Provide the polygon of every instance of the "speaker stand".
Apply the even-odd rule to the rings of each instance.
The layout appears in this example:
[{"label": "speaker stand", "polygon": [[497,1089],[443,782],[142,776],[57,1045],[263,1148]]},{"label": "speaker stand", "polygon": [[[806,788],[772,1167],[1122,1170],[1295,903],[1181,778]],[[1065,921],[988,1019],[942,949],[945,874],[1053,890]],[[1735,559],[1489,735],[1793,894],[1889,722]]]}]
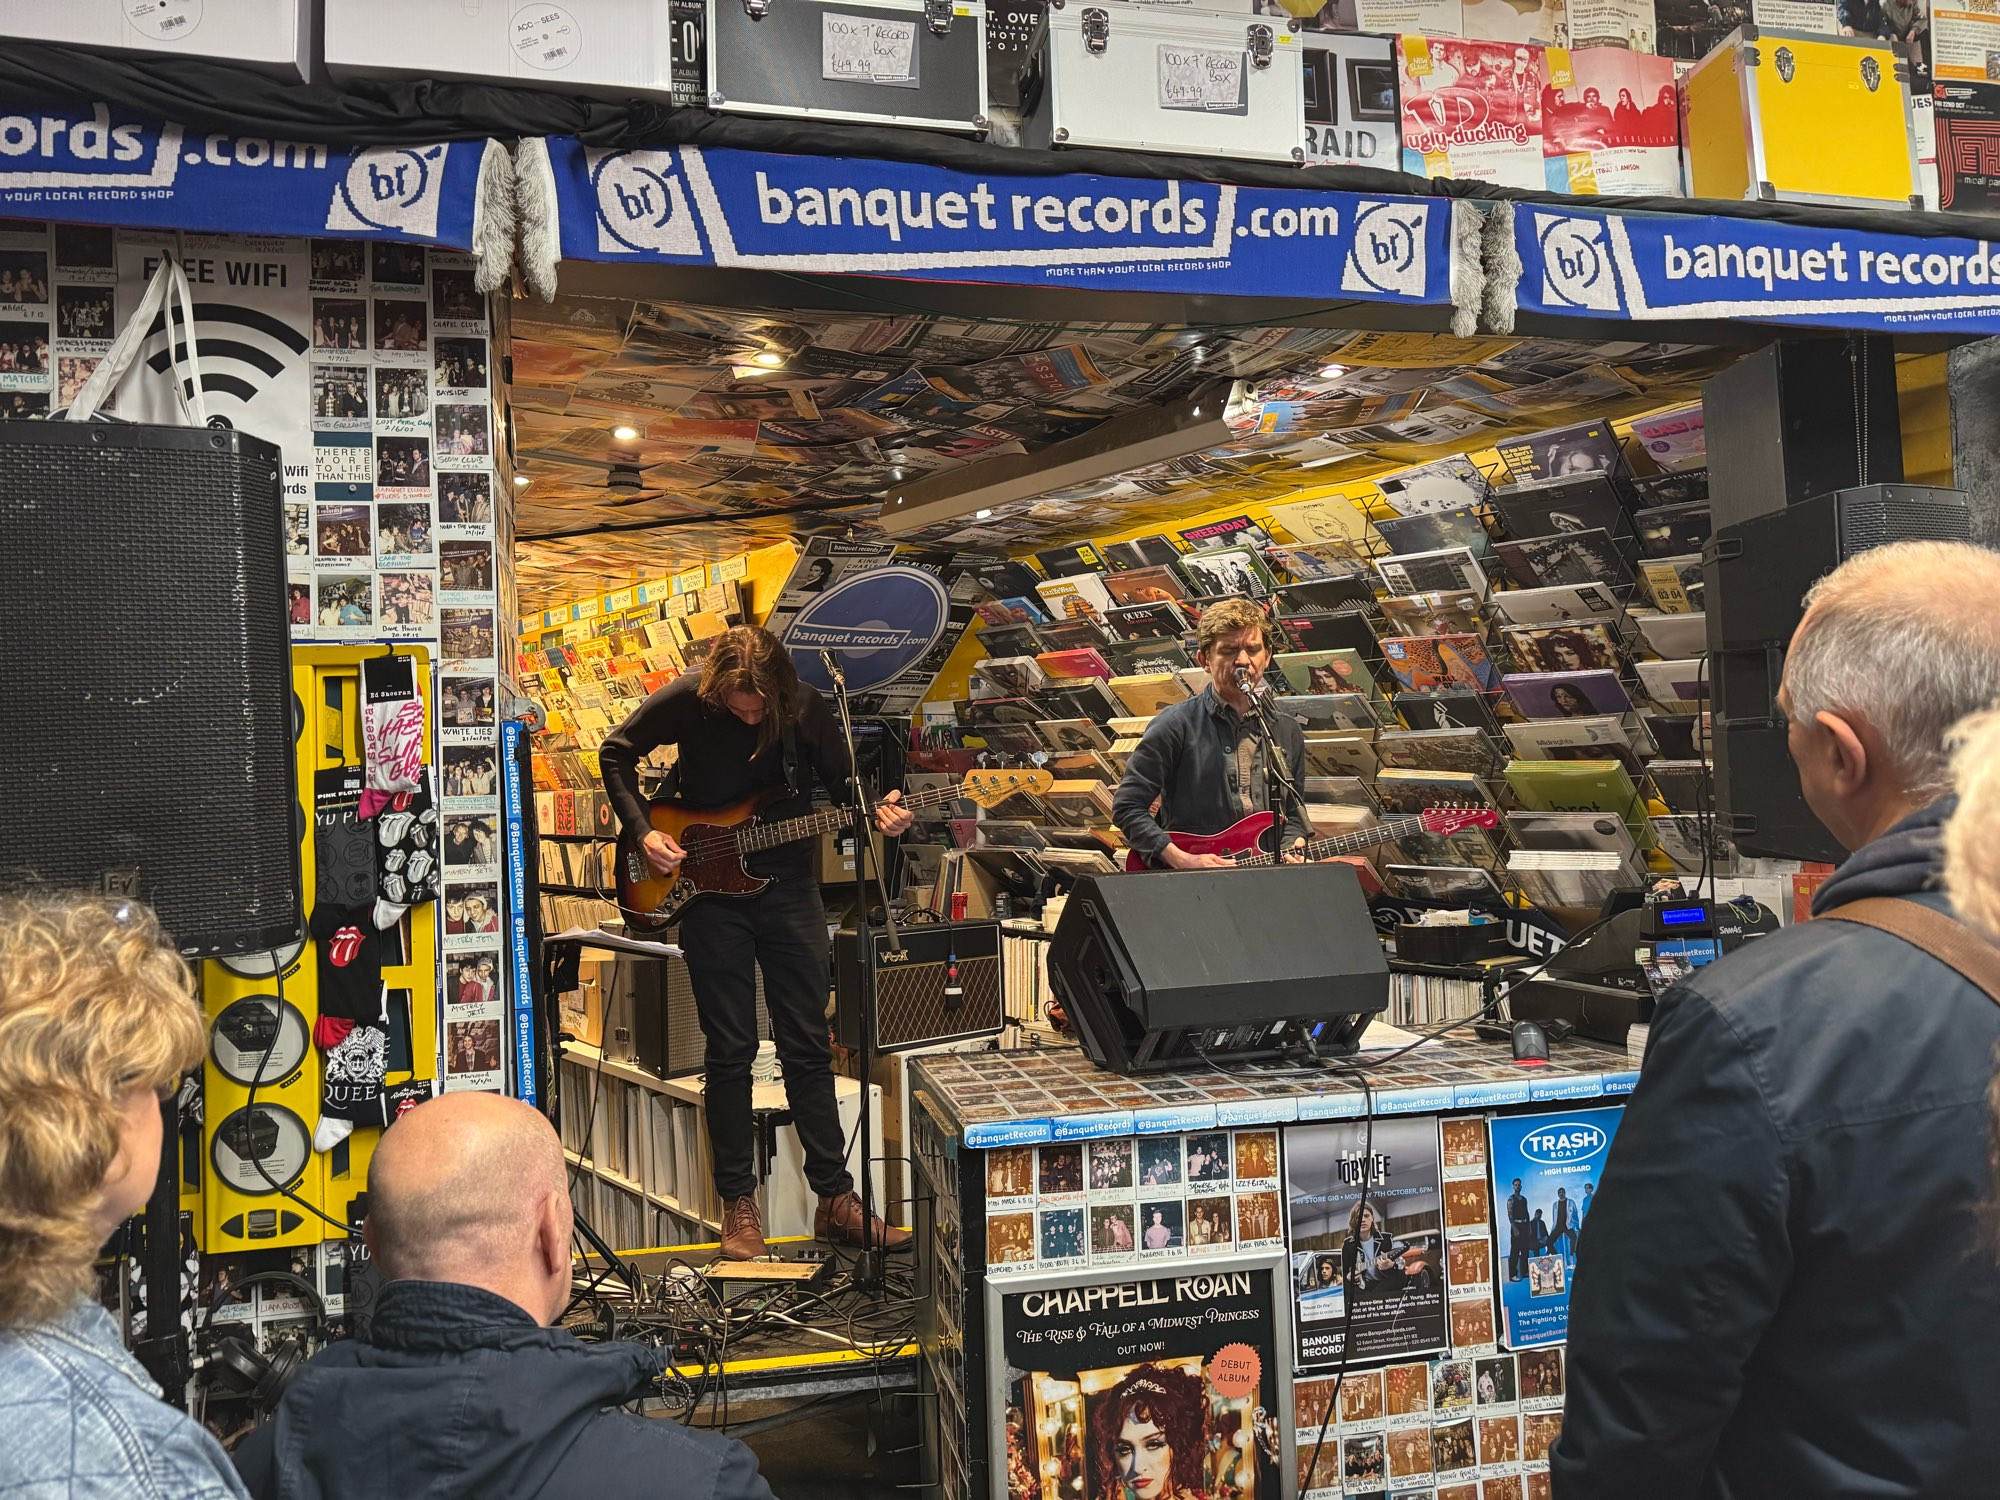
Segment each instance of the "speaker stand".
[{"label": "speaker stand", "polygon": [[178,1093],[160,1104],[164,1126],[160,1172],[144,1212],[143,1249],[140,1262],[146,1295],[146,1335],[133,1343],[133,1355],[160,1386],[167,1401],[184,1409],[192,1373],[191,1355],[181,1316],[181,1275],[179,1153],[181,1141]]}]

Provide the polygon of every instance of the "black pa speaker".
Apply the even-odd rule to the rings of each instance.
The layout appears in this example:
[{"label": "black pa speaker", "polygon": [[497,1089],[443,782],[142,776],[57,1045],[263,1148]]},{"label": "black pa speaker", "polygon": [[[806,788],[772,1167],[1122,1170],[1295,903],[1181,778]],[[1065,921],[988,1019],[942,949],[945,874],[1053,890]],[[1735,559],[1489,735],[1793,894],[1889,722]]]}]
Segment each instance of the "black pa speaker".
[{"label": "black pa speaker", "polygon": [[[878,1053],[997,1034],[1005,1020],[1000,961],[1000,927],[993,920],[915,924],[898,927],[899,946],[892,946],[886,932],[875,930],[875,1033],[871,1047]],[[834,950],[838,1032],[843,1047],[858,1048],[861,1039],[859,946],[855,930],[845,927],[836,932]]]},{"label": "black pa speaker", "polygon": [[1820,496],[1866,484],[1900,482],[1903,466],[1893,344],[1889,336],[1856,334],[1834,337],[1781,339],[1740,359],[1704,383],[1702,397],[1712,520],[1717,528]]},{"label": "black pa speaker", "polygon": [[273,949],[302,939],[299,846],[306,825],[296,792],[279,449],[236,430],[102,423],[0,423],[0,546],[9,592],[0,641],[7,664],[7,729],[0,736],[0,777],[8,791],[0,816],[0,870],[51,884],[141,895],[185,954],[213,955]]},{"label": "black pa speaker", "polygon": [[1714,769],[1718,818],[1722,832],[1745,854],[1837,863],[1846,853],[1807,807],[1776,708],[1786,649],[1803,613],[1803,598],[1814,582],[1848,559],[1873,548],[1903,540],[1971,541],[1971,513],[1960,491],[1887,484],[1840,491],[1722,527],[1709,539],[1704,562]]},{"label": "black pa speaker", "polygon": [[1322,1050],[1344,1050],[1388,1000],[1388,965],[1355,872],[1340,863],[1261,868],[1147,873],[1081,879],[1067,899],[1048,956],[1050,982],[1090,1058],[1125,1074],[1224,1059],[1244,1061],[1283,1056],[1309,1039]]}]

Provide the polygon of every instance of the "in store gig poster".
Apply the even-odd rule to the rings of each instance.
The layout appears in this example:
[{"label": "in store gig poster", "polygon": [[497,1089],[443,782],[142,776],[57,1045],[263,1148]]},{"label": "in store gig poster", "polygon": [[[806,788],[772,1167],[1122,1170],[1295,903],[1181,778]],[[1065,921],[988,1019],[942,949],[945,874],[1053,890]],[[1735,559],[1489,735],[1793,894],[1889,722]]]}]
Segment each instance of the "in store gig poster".
[{"label": "in store gig poster", "polygon": [[1285,1174],[1298,1364],[1307,1368],[1338,1363],[1349,1324],[1347,1298],[1353,1296],[1351,1358],[1369,1360],[1445,1350],[1447,1343],[1444,1223],[1437,1119],[1426,1116],[1326,1122],[1291,1126],[1285,1133]]},{"label": "in store gig poster", "polygon": [[1057,1272],[987,1281],[993,1500],[1165,1500],[1172,1496],[1206,1496],[1210,1500],[1281,1500],[1281,1476],[1293,1462],[1288,1315],[1283,1255],[1275,1252],[1220,1258],[1165,1276],[1122,1268],[1092,1273]]},{"label": "in store gig poster", "polygon": [[1570,1290],[1577,1249],[1623,1108],[1613,1106],[1494,1118],[1490,1125],[1492,1196],[1497,1231],[1495,1280],[1500,1292],[1503,1344],[1513,1350],[1553,1344],[1566,1340]]}]

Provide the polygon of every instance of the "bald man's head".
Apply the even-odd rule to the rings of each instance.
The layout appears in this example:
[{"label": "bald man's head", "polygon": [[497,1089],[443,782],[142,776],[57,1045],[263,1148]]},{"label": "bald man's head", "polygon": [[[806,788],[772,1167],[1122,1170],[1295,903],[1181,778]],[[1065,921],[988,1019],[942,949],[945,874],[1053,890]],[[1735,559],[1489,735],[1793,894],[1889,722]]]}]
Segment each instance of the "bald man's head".
[{"label": "bald man's head", "polygon": [[2000,698],[2000,615],[1989,604],[2000,584],[2000,554],[1962,542],[1901,542],[1863,552],[1823,577],[1807,595],[1805,614],[1788,647],[1780,705],[1789,720],[1788,744],[1808,805],[1850,850],[1873,839],[1899,818],[1941,796],[1950,786],[1946,741],[1953,724]]},{"label": "bald man's head", "polygon": [[493,1094],[450,1093],[411,1109],[384,1133],[369,1170],[368,1242],[383,1273],[390,1280],[428,1280],[480,1286],[514,1300],[543,1322],[554,1316],[568,1281],[569,1208],[565,1164],[558,1136],[547,1120],[529,1105]]}]

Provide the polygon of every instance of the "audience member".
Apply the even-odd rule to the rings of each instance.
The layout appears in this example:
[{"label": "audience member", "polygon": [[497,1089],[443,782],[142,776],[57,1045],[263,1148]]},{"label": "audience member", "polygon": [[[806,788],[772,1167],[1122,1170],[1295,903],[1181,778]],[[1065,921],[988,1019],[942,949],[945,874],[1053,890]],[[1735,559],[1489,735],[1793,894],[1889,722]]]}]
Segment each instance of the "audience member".
[{"label": "audience member", "polygon": [[0,1495],[118,1500],[239,1500],[245,1492],[218,1442],[186,1415],[161,1401],[161,1390],[125,1348],[118,1323],[93,1297],[93,1260],[117,1225],[144,1207],[160,1171],[163,1129],[161,1102],[203,1055],[206,1031],[187,966],[163,941],[152,913],[138,904],[47,891],[0,898],[0,1430]]},{"label": "audience member", "polygon": [[528,1105],[489,1094],[455,1092],[415,1107],[385,1132],[370,1165],[366,1241],[385,1280],[366,1338],[332,1343],[307,1364],[280,1401],[272,1422],[245,1439],[235,1458],[253,1494],[264,1500],[354,1496],[513,1497],[517,1500],[622,1500],[671,1494],[679,1500],[772,1500],[750,1451],[734,1439],[614,1409],[644,1396],[666,1361],[661,1351],[629,1343],[588,1344],[553,1326],[570,1300],[572,1217],[561,1145],[549,1122]]},{"label": "audience member", "polygon": [[1790,644],[1779,701],[1806,803],[1851,855],[1814,898],[1814,918],[1748,944],[1663,996],[1652,1024],[1640,1081],[1616,1134],[1579,1257],[1571,1307],[1568,1409],[1550,1461],[1557,1500],[1738,1496],[1948,1497],[1989,1494],[2000,1467],[2000,1391],[1985,1375],[2000,1339],[2000,1291],[1985,1230],[1993,1197],[1987,1092],[2000,1030],[2000,1005],[1919,946],[1838,914],[1864,898],[1891,898],[1948,913],[1941,828],[1952,811],[1946,735],[1963,716],[2000,700],[2000,554],[1960,543],[1901,543],[1862,553],[1818,582]]}]

